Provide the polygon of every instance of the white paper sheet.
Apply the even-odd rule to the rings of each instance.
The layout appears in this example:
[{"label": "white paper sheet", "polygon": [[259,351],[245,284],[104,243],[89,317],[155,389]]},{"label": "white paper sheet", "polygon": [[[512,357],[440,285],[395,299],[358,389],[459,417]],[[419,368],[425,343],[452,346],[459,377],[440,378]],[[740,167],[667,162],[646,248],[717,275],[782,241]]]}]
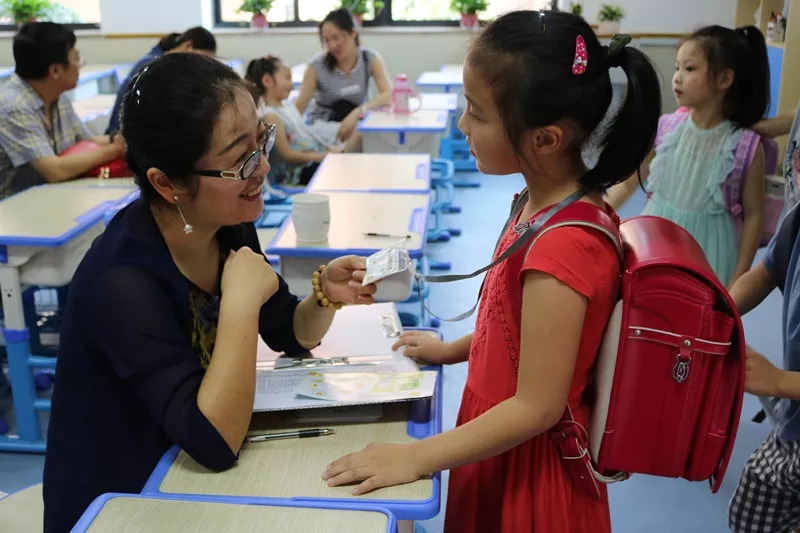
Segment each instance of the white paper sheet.
[{"label": "white paper sheet", "polygon": [[433,396],[437,372],[428,371],[397,373],[376,373],[366,372],[332,373],[311,371],[295,390],[298,395],[319,400],[322,405],[328,405],[330,401],[353,403],[394,401],[418,399]]},{"label": "white paper sheet", "polygon": [[[394,303],[384,303],[370,306],[349,306],[337,312],[331,327],[320,346],[310,351],[313,358],[347,357],[351,364],[324,368],[325,373],[367,372],[384,374],[414,372],[420,371],[415,362],[407,358],[399,351],[394,352],[391,348],[403,330]],[[317,400],[296,395],[295,389],[305,378],[311,370],[307,369],[287,369],[275,370],[275,361],[281,354],[276,353],[260,342],[257,365],[254,411],[273,411],[336,406],[337,402],[326,402],[322,404]],[[353,402],[342,402],[342,406]]]}]

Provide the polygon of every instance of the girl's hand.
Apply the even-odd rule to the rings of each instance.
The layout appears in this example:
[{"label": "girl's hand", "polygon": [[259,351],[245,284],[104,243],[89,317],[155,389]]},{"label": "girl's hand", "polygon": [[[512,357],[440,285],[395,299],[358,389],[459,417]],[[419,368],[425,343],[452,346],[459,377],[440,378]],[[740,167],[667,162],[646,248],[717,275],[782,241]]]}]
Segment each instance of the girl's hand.
[{"label": "girl's hand", "polygon": [[344,456],[330,464],[322,475],[322,479],[331,487],[358,482],[362,482],[352,491],[352,495],[361,495],[385,487],[410,483],[417,480],[425,474],[414,455],[414,444],[392,444],[376,443],[368,445],[363,451]]},{"label": "girl's hand", "polygon": [[404,346],[408,347],[404,351],[405,355],[418,361],[423,363],[440,365],[441,364],[453,364],[455,357],[451,345],[442,341],[438,338],[421,331],[411,331],[403,334],[391,349],[396,350]]},{"label": "girl's hand", "polygon": [[745,391],[755,395],[772,397],[779,396],[780,386],[779,386],[783,371],[774,366],[769,360],[759,353],[753,350],[748,346],[746,350]]},{"label": "girl's hand", "polygon": [[344,256],[335,259],[328,263],[322,274],[322,288],[325,295],[333,302],[351,304],[371,304],[375,302],[373,296],[377,290],[377,285],[371,284],[366,286],[362,285],[366,271],[366,258],[354,256]]}]

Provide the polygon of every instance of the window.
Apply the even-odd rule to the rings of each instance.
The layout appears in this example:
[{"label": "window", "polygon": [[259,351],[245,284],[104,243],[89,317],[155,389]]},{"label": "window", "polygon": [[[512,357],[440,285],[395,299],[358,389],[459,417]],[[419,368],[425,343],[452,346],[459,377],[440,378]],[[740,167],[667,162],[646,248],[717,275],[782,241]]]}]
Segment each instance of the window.
[{"label": "window", "polygon": [[491,19],[513,10],[529,9],[532,10],[544,10],[551,9],[553,4],[552,0],[492,0],[488,2],[488,10],[482,18]]},{"label": "window", "polygon": [[321,21],[331,11],[337,9],[341,6],[341,0],[299,0],[299,19],[302,21]]},{"label": "window", "polygon": [[441,21],[450,20],[454,21],[458,20],[457,14],[450,10],[450,0],[392,0],[391,9],[392,20],[397,21]]},{"label": "window", "polygon": [[[51,8],[38,20],[43,20],[57,22],[64,24],[74,29],[92,29],[99,28],[100,14],[100,0],[58,0],[58,2],[53,2]],[[0,30],[15,30],[16,26],[10,14],[0,9]]]},{"label": "window", "polygon": [[[450,0],[383,0],[384,7],[375,17],[370,13],[364,16],[365,26],[384,25],[436,24],[445,25],[458,25],[459,15],[450,10]],[[313,25],[324,18],[327,13],[342,6],[343,0],[277,0],[267,15],[270,25],[281,26],[290,26]],[[487,13],[482,14],[481,19],[491,19],[505,12],[516,9],[548,9],[554,4],[554,0],[489,0]],[[217,24],[221,26],[246,26],[251,18],[250,14],[236,12],[242,0],[214,0],[216,4]]]}]

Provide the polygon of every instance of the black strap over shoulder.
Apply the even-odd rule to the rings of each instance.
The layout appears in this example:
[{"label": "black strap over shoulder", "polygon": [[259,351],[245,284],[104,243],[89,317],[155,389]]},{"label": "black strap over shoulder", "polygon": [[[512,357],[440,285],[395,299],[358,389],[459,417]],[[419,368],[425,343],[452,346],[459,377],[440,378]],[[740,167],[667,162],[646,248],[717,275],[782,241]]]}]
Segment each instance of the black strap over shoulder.
[{"label": "black strap over shoulder", "polygon": [[[587,194],[587,190],[583,187],[552,207],[534,221],[500,256],[489,264],[469,274],[463,275],[456,274],[442,275],[425,275],[418,272],[415,274],[418,295],[422,304],[429,313],[443,321],[456,322],[464,319],[472,315],[478,307],[483,287],[482,283],[476,302],[470,310],[448,319],[436,316],[427,306],[422,296],[421,282],[444,283],[474,278],[501,263],[528,243],[549,220],[563,209],[577,201]],[[510,215],[506,222],[495,247],[495,253],[507,230],[524,207],[528,199],[528,192],[525,188],[513,201]]]}]

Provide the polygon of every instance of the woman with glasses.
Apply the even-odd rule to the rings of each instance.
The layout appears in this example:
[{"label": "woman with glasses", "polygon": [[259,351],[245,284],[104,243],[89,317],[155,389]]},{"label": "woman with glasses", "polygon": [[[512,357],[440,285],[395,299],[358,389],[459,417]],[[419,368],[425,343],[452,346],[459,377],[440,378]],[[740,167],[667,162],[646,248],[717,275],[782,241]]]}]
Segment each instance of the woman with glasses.
[{"label": "woman with glasses", "polygon": [[72,281],[62,329],[44,475],[45,531],[68,531],[95,497],[106,492],[139,493],[165,450],[176,443],[204,467],[220,471],[234,465],[250,421],[254,397],[257,339],[259,335],[273,350],[294,356],[316,346],[329,328],[335,312],[342,304],[370,304],[376,287],[362,287],[364,259],[346,256],[333,261],[312,278],[316,294],[299,302],[261,254],[253,222],[264,208],[260,188],[269,169],[267,156],[275,137],[275,127],[260,122],[246,83],[221,62],[196,54],[170,54],[154,60],[135,78],[123,104],[123,134],[127,143],[127,159],[141,192],[140,198],[118,213],[84,257]]}]

